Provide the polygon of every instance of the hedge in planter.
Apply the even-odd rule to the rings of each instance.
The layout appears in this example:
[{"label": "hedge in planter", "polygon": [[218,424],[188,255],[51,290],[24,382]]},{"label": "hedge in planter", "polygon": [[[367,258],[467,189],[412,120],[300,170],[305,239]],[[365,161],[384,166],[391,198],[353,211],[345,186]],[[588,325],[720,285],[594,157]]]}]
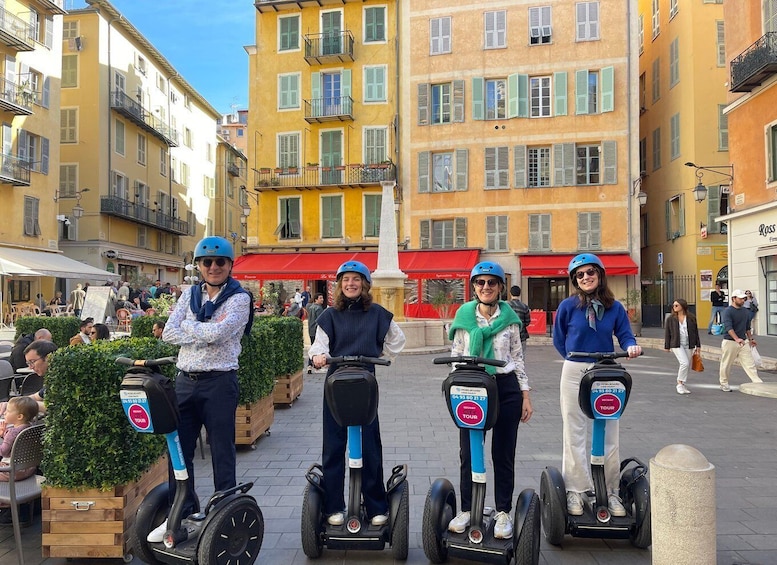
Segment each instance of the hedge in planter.
[{"label": "hedge in planter", "polygon": [[[127,368],[114,362],[115,358],[121,356],[136,358],[158,358],[177,354],[177,348],[154,338],[134,338],[111,341],[99,341],[87,347],[66,347],[53,353],[46,378],[47,430],[44,439],[44,456],[42,468],[48,486],[71,489],[89,488],[106,489],[135,480],[165,452],[164,436],[136,433],[128,422],[123,410],[119,395],[120,384]],[[171,365],[161,368],[166,375],[174,377],[175,367]]]},{"label": "hedge in planter", "polygon": [[69,316],[51,317],[41,316],[39,317],[21,317],[15,321],[15,326],[16,330],[15,339],[18,339],[21,335],[34,334],[38,329],[45,328],[51,332],[53,340],[60,348],[69,345],[70,338],[79,333],[80,319],[73,316]]}]

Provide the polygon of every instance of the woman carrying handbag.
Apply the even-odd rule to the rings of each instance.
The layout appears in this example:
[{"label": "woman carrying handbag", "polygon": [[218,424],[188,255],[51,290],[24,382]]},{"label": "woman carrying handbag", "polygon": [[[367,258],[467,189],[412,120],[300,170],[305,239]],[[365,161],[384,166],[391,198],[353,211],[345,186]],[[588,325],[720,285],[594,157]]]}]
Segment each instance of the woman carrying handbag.
[{"label": "woman carrying handbag", "polygon": [[665,322],[665,343],[664,347],[666,351],[672,351],[678,360],[679,365],[676,389],[678,394],[690,394],[686,384],[693,353],[699,352],[701,346],[696,319],[694,315],[688,311],[688,303],[683,299],[675,299],[672,305],[672,314]]}]

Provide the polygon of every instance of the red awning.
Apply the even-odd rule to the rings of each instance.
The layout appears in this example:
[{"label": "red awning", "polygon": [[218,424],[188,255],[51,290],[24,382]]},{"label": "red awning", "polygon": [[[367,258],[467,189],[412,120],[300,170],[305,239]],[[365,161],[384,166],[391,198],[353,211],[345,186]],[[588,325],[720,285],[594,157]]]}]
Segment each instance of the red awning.
[{"label": "red awning", "polygon": [[[287,280],[294,279],[317,280],[334,280],[337,268],[344,262],[350,260],[362,261],[372,272],[377,268],[377,252],[326,252],[250,254],[241,256],[236,259],[232,275],[239,280]],[[399,268],[412,279],[445,278],[454,278],[469,277],[471,270],[478,261],[480,251],[475,249],[463,250],[439,250],[399,251]]]},{"label": "red awning", "polygon": [[[567,271],[570,262],[576,255],[568,254],[556,254],[552,255],[526,255],[520,257],[521,267],[521,273],[523,277],[556,277],[569,275]],[[628,254],[597,254],[604,264],[607,274],[611,276],[618,275],[637,275],[640,270]]]}]

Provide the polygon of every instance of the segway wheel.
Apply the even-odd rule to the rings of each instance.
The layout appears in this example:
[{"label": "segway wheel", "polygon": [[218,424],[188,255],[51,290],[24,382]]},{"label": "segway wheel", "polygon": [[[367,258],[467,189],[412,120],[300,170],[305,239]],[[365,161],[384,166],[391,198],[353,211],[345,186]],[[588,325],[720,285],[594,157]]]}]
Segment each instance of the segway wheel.
[{"label": "segway wheel", "polygon": [[161,563],[156,558],[147,539],[148,534],[165,520],[169,508],[168,501],[168,495],[169,487],[167,481],[157,486],[148,493],[141,503],[137,511],[134,525],[129,534],[129,544],[133,549],[134,555],[149,565],[157,565]]},{"label": "segway wheel", "polygon": [[315,559],[321,556],[323,548],[323,541],[321,535],[321,528],[322,518],[321,513],[322,499],[321,492],[315,487],[307,482],[303,495],[303,501],[301,521],[301,538],[303,551],[308,558]]},{"label": "segway wheel", "polygon": [[407,559],[409,548],[409,486],[405,480],[397,489],[401,490],[398,509],[396,519],[392,525],[391,540],[392,555],[397,560],[403,561]]},{"label": "segway wheel", "polygon": [[218,508],[213,510],[216,514],[204,529],[197,552],[198,563],[203,564],[225,565],[239,562],[243,565],[250,565],[256,561],[263,541],[264,527],[263,514],[253,498],[245,496],[235,499]]},{"label": "segway wheel", "polygon": [[[514,512],[514,528],[520,527],[520,531],[514,531],[513,543],[514,547],[515,565],[539,565],[541,526],[541,505],[539,496],[531,490],[528,495],[530,501],[526,510],[525,501],[519,500]],[[523,491],[521,497],[525,496]]]},{"label": "segway wheel", "polygon": [[566,494],[563,479],[557,469],[549,467],[541,473],[540,492],[540,499],[542,504],[541,521],[546,539],[551,545],[560,546],[566,530]]},{"label": "segway wheel", "polygon": [[652,534],[649,480],[643,476],[634,483],[632,495],[634,502],[634,507],[633,516],[635,520],[635,526],[630,537],[630,540],[633,546],[642,549],[648,548],[652,542]]},{"label": "segway wheel", "polygon": [[443,534],[447,530],[449,522],[456,516],[456,500],[455,491],[451,483],[446,479],[437,479],[431,486],[427,495],[424,509],[422,527],[422,538],[424,553],[429,561],[436,564],[446,562],[448,555],[448,549],[443,543]]}]

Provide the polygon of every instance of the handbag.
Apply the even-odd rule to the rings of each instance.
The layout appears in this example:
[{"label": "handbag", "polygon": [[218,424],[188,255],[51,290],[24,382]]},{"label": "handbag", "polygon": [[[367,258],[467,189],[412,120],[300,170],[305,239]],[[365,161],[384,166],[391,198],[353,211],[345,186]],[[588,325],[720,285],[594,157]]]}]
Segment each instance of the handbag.
[{"label": "handbag", "polygon": [[691,365],[692,370],[696,372],[703,372],[704,368],[701,356],[699,352],[695,351],[692,356],[692,360]]},{"label": "handbag", "polygon": [[724,324],[720,323],[721,324],[713,324],[711,330],[713,335],[722,335],[724,332]]}]

